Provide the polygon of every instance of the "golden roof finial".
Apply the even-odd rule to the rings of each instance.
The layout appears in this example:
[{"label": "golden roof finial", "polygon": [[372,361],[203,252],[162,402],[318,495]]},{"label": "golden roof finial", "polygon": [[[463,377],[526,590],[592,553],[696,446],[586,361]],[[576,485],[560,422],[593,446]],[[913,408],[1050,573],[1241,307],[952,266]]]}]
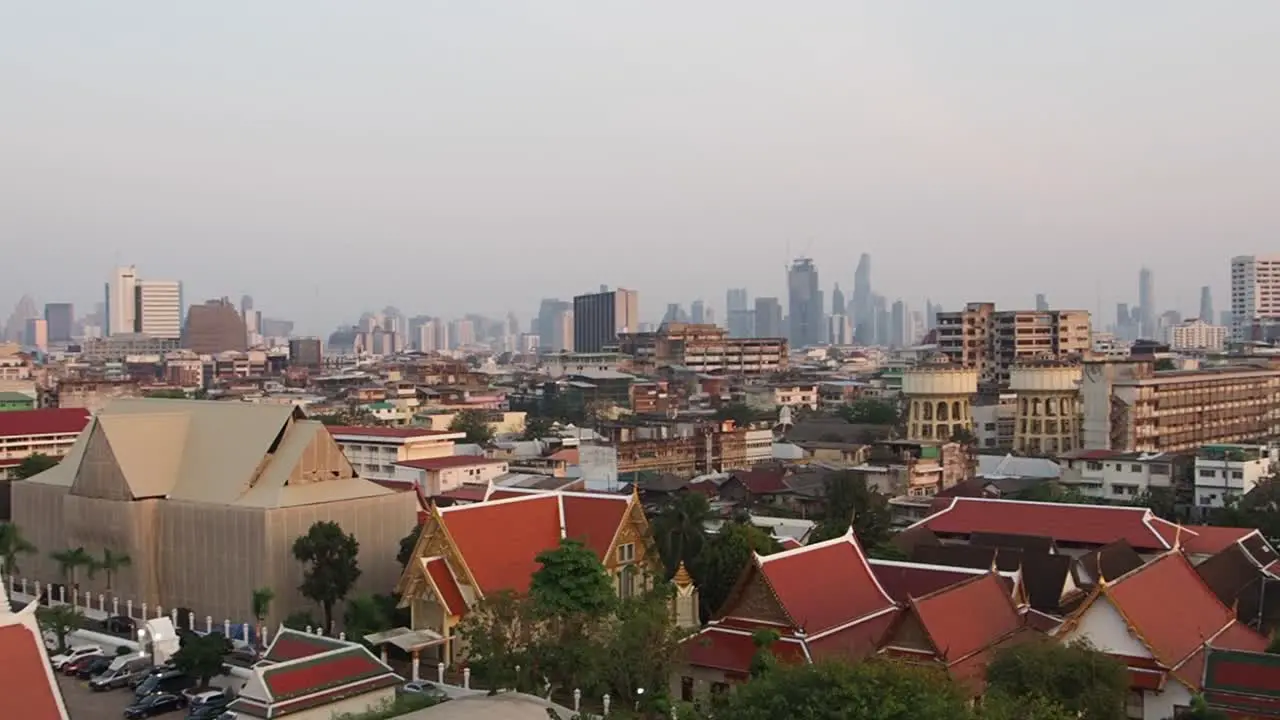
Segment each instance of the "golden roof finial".
[{"label": "golden roof finial", "polygon": [[1102,558],[1100,553],[1096,555],[1098,583],[1101,586],[1105,587],[1108,582],[1106,578],[1102,563]]},{"label": "golden roof finial", "polygon": [[681,560],[673,577],[673,583],[678,587],[686,587],[693,585],[693,581],[685,566],[684,562]]},{"label": "golden roof finial", "polygon": [[1173,545],[1172,550],[1176,551],[1181,550],[1181,539],[1182,527],[1180,523],[1176,525],[1175,537]]}]

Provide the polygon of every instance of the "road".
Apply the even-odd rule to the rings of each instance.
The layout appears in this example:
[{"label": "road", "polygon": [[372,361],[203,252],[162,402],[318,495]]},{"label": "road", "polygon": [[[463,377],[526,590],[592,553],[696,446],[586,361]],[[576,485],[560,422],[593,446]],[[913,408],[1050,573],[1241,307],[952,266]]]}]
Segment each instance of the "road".
[{"label": "road", "polygon": [[133,696],[132,691],[127,689],[93,692],[87,686],[87,682],[59,674],[57,678],[71,720],[120,720],[123,716],[123,710],[129,703]]}]

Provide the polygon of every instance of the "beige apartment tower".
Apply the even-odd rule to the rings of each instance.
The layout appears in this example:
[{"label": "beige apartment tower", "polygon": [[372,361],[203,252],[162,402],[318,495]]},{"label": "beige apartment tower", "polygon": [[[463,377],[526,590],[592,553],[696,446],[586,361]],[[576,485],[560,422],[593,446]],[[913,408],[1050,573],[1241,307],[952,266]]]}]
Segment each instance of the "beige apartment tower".
[{"label": "beige apartment tower", "polygon": [[1089,312],[1081,310],[1031,310],[997,311],[993,303],[969,303],[963,311],[937,313],[938,346],[951,362],[979,370],[979,385],[986,387],[1008,387],[1013,366],[1039,360],[1078,361],[1088,356],[1090,348],[1091,321]]},{"label": "beige apartment tower", "polygon": [[1080,448],[1081,415],[1080,386],[1082,371],[1079,365],[1049,361],[1016,366],[1011,370],[1010,389],[1017,395],[1013,451],[1027,455],[1051,455]]},{"label": "beige apartment tower", "polygon": [[978,389],[978,373],[975,369],[952,365],[923,365],[908,369],[903,374],[902,391],[907,403],[907,439],[911,441],[942,442],[950,440],[957,431],[972,432],[972,401]]}]

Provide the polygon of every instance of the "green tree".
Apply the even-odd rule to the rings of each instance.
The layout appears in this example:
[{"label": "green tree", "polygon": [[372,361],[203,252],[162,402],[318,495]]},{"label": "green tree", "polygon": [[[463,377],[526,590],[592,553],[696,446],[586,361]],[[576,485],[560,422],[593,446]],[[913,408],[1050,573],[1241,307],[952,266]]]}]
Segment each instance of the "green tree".
[{"label": "green tree", "polygon": [[898,409],[893,403],[873,398],[860,398],[850,403],[842,406],[836,411],[839,416],[851,424],[890,425],[896,425],[900,419]]},{"label": "green tree", "polygon": [[714,416],[717,421],[732,420],[737,428],[746,428],[756,419],[757,415],[753,410],[743,403],[730,403],[717,409]]},{"label": "green tree", "polygon": [[869,487],[864,477],[854,471],[842,471],[830,474],[824,480],[824,488],[822,516],[814,532],[814,540],[818,541],[835,538],[845,534],[852,523],[857,537],[864,548],[872,548],[885,544],[889,539],[892,520],[887,498]]},{"label": "green tree", "polygon": [[594,552],[577,540],[563,539],[557,548],[539,553],[536,558],[541,567],[531,577],[530,595],[539,613],[545,616],[582,616],[595,618],[602,617],[612,609],[617,599],[613,582]]},{"label": "green tree", "polygon": [[662,561],[668,578],[672,576],[682,560],[688,569],[695,566],[699,555],[707,539],[706,522],[711,516],[710,505],[706,496],[695,492],[680,493],[671,499],[651,518],[650,531]]},{"label": "green tree", "polygon": [[756,631],[751,638],[756,649],[749,668],[751,677],[759,677],[772,671],[777,665],[777,660],[772,650],[773,645],[780,639],[780,635],[776,630],[766,629]]},{"label": "green tree", "polygon": [[1230,716],[1225,712],[1215,709],[1209,707],[1202,695],[1197,694],[1192,699],[1190,710],[1178,715],[1177,720],[1230,720]]},{"label": "green tree", "polygon": [[319,626],[313,615],[310,611],[302,610],[292,612],[286,616],[282,623],[285,627],[295,630],[302,631],[306,631]]},{"label": "green tree", "polygon": [[386,611],[386,603],[377,596],[360,596],[352,599],[348,602],[344,612],[344,629],[349,640],[360,642],[364,636],[387,630],[391,627],[391,617]]},{"label": "green tree", "polygon": [[897,720],[957,720],[970,716],[967,699],[941,670],[882,660],[870,660],[862,663],[820,662],[813,664],[780,665],[740,686],[723,698],[713,715],[738,720]]},{"label": "green tree", "polygon": [[737,522],[726,522],[717,533],[710,536],[690,571],[698,583],[702,618],[709,619],[722,606],[740,577],[752,559],[753,552],[763,555],[770,554],[779,550],[778,542],[761,529],[747,523]]},{"label": "green tree", "polygon": [[157,399],[186,399],[187,395],[184,390],[176,388],[168,388],[164,389],[160,389],[147,391],[144,395],[146,398]]},{"label": "green tree", "polygon": [[106,580],[106,591],[111,592],[115,575],[122,569],[132,565],[131,557],[125,553],[114,552],[108,548],[104,548],[101,559],[94,559],[92,567],[104,572]]},{"label": "green tree", "polygon": [[541,438],[548,437],[553,434],[554,421],[549,418],[538,416],[527,416],[525,422],[522,437],[525,440],[537,440]]},{"label": "green tree", "polygon": [[63,604],[44,607],[38,607],[36,611],[37,621],[42,630],[54,634],[58,653],[64,653],[67,648],[67,639],[70,633],[82,627],[84,618],[79,608],[72,605]]},{"label": "green tree", "polygon": [[347,535],[335,521],[319,521],[311,526],[307,534],[297,538],[293,546],[293,554],[298,561],[307,565],[299,590],[303,596],[317,603],[323,611],[325,633],[333,629],[333,606],[347,596],[361,574],[357,561],[359,544],[353,535]]},{"label": "green tree", "polygon": [[60,459],[40,453],[33,453],[22,460],[14,471],[15,478],[19,480],[27,479],[45,471],[57,465]]},{"label": "green tree", "polygon": [[1080,716],[1059,703],[1039,695],[1019,697],[1013,697],[997,692],[984,695],[980,713],[976,716],[982,720],[1080,720]]},{"label": "green tree", "polygon": [[[608,691],[624,707],[630,707],[640,700],[643,709],[662,713],[662,717],[670,716],[666,688],[681,651],[680,642],[685,635],[674,624],[671,612],[672,586],[663,584],[653,590],[620,602],[615,615],[600,634],[604,644],[598,673]],[[638,696],[636,689],[644,689]]]},{"label": "green tree", "polygon": [[1163,487],[1150,487],[1137,496],[1131,504],[1138,507],[1149,507],[1155,515],[1171,522],[1178,522],[1175,491],[1171,488]]},{"label": "green tree", "polygon": [[23,536],[20,529],[14,522],[0,522],[0,575],[9,576],[17,575],[20,571],[18,561],[20,556],[33,554],[37,553],[37,548]]},{"label": "green tree", "polygon": [[466,434],[465,442],[482,445],[486,444],[492,440],[494,433],[488,422],[486,412],[479,410],[464,410],[457,413],[450,423],[449,430],[453,432],[461,432]]},{"label": "green tree", "polygon": [[413,555],[415,549],[423,529],[421,524],[416,524],[407,535],[399,541],[399,547],[397,555],[397,561],[402,565],[402,570],[406,568]]},{"label": "green tree", "polygon": [[476,608],[467,614],[458,628],[458,635],[466,642],[468,663],[478,675],[477,681],[493,695],[502,688],[516,685],[516,666],[530,667],[535,664],[529,653],[536,621],[533,615],[531,602],[508,591],[504,591],[485,596]]},{"label": "green tree", "polygon": [[1209,524],[1236,527],[1249,527],[1258,528],[1267,538],[1280,537],[1280,482],[1273,476],[1255,485],[1252,491],[1240,497],[1233,496],[1228,499],[1225,507],[1212,511],[1207,518]]},{"label": "green tree", "polygon": [[271,588],[265,586],[252,590],[251,605],[253,616],[256,622],[256,634],[258,638],[263,638],[262,628],[270,612],[270,606],[275,597],[275,591]]},{"label": "green tree", "polygon": [[1038,697],[1078,715],[1083,720],[1122,720],[1125,715],[1125,701],[1129,683],[1127,669],[1122,663],[1081,641],[1065,645],[1048,639],[1005,648],[997,652],[987,669],[988,692],[1018,698]]},{"label": "green tree", "polygon": [[234,649],[230,639],[219,633],[212,633],[204,636],[191,632],[182,632],[180,639],[180,647],[171,659],[177,669],[188,675],[199,679],[199,689],[207,689],[213,676],[229,674],[229,668],[224,665],[224,657]]},{"label": "green tree", "polygon": [[50,557],[59,565],[59,570],[66,584],[71,588],[77,587],[77,571],[82,568],[91,576],[96,570],[96,561],[82,546],[72,549],[66,549],[50,553]]},{"label": "green tree", "polygon": [[1081,493],[1078,488],[1062,485],[1054,480],[1048,480],[1036,484],[1019,493],[1016,499],[1029,501],[1068,504],[1083,504],[1092,501]]},{"label": "green tree", "polygon": [[1175,361],[1170,358],[1161,358],[1156,360],[1153,368],[1157,371],[1165,371],[1176,370],[1177,368]]}]

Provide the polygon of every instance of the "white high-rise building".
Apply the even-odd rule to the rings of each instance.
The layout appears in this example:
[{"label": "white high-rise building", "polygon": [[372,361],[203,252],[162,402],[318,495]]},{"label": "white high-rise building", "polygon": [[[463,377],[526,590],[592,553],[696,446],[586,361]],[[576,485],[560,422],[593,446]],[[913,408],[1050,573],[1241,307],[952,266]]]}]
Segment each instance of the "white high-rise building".
[{"label": "white high-rise building", "polygon": [[117,267],[105,287],[105,323],[104,334],[109,335],[136,333],[136,318],[137,299],[136,295],[137,275],[135,266]]},{"label": "white high-rise building", "polygon": [[1262,256],[1238,256],[1231,259],[1231,290],[1232,338],[1238,341],[1249,339],[1254,326],[1280,323],[1280,255]]},{"label": "white high-rise building", "polygon": [[1197,318],[1167,328],[1166,339],[1172,351],[1200,351],[1219,352],[1224,351],[1229,331],[1226,327],[1206,323]]},{"label": "white high-rise building", "polygon": [[136,284],[137,290],[137,309],[140,315],[136,324],[140,332],[155,338],[181,339],[183,314],[182,297],[182,283],[177,281],[138,280]]}]

